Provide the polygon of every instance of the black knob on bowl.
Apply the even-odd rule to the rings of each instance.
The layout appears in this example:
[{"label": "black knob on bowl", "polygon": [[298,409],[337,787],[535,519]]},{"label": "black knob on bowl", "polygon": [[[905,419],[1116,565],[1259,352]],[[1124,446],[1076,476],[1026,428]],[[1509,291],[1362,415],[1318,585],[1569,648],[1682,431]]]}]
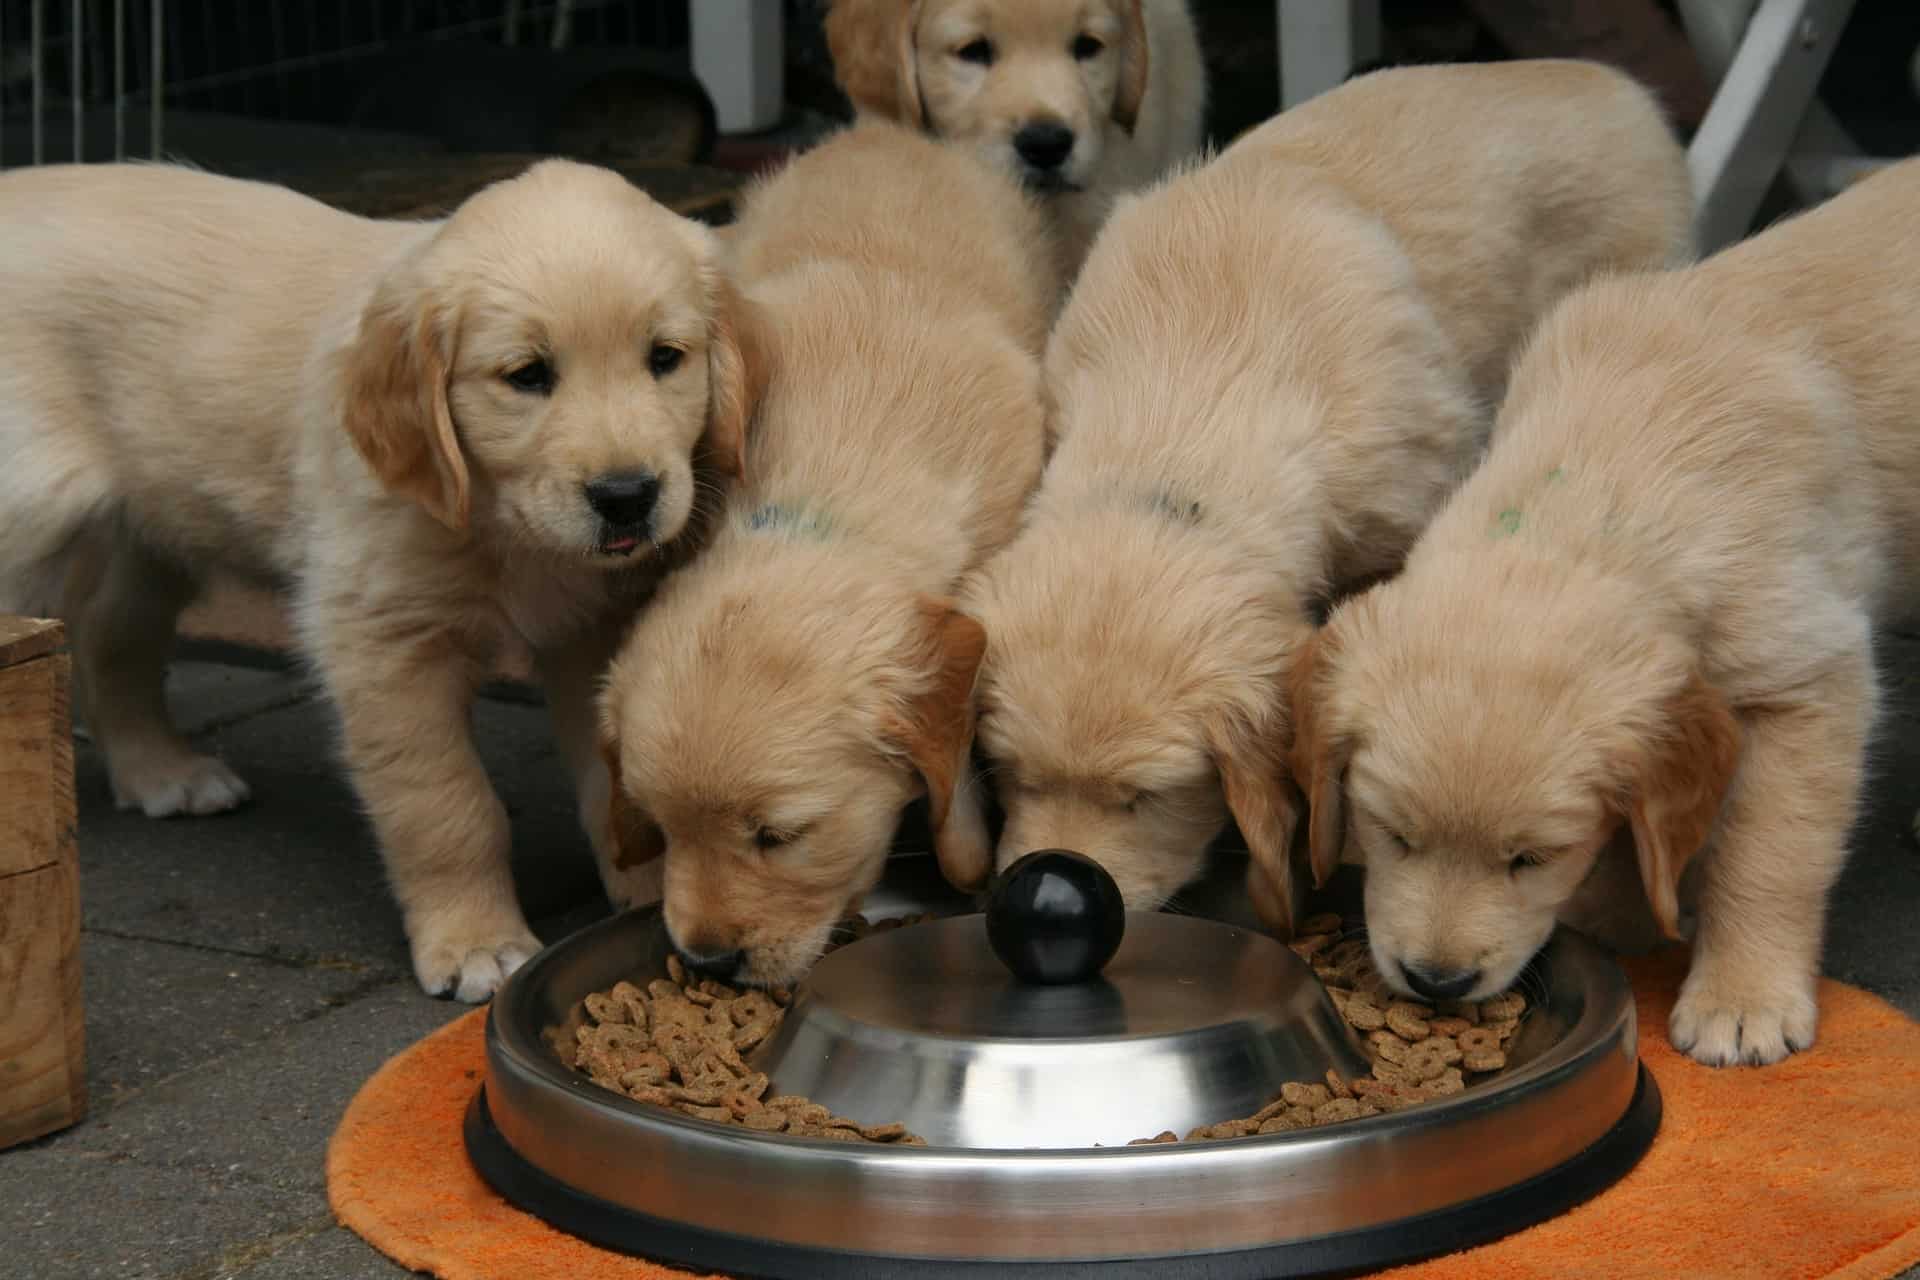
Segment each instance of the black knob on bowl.
[{"label": "black knob on bowl", "polygon": [[1050,985],[1083,982],[1094,978],[1116,953],[1125,930],[1125,906],[1115,881],[1096,861],[1071,851],[1054,849],[1031,852],[1008,867],[992,885],[986,916],[989,940],[997,956],[1022,982]]}]

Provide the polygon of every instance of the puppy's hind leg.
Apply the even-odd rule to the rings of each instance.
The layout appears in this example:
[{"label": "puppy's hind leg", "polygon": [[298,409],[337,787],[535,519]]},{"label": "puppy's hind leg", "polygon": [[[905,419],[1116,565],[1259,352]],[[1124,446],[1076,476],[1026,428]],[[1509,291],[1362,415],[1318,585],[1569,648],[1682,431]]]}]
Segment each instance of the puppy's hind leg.
[{"label": "puppy's hind leg", "polygon": [[1746,742],[1717,845],[1707,856],[1692,964],[1668,1023],[1674,1046],[1707,1065],[1769,1064],[1814,1044],[1817,1020],[1816,987],[1829,890],[1842,869],[1863,783],[1865,749],[1876,697],[1865,640],[1843,668],[1808,687],[1790,704],[1748,716]]},{"label": "puppy's hind leg", "polygon": [[179,612],[193,597],[196,585],[187,574],[122,533],[104,534],[79,551],[71,571],[67,608],[80,700],[94,737],[104,752],[116,805],[123,809],[139,809],[150,817],[211,814],[234,809],[249,797],[249,787],[219,759],[197,752],[171,723],[165,703],[164,681]]}]

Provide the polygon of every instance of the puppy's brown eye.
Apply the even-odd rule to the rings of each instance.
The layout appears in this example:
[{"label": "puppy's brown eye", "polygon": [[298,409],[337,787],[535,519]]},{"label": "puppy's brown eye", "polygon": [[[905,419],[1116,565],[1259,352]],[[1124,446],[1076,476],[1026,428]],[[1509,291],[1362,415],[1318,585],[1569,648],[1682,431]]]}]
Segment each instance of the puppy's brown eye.
[{"label": "puppy's brown eye", "polygon": [[502,376],[509,385],[520,391],[543,395],[550,394],[556,381],[552,368],[545,359],[536,358],[511,369]]},{"label": "puppy's brown eye", "polygon": [[1089,60],[1098,56],[1105,48],[1105,43],[1093,35],[1083,34],[1075,39],[1071,47],[1072,56],[1077,60]]},{"label": "puppy's brown eye", "polygon": [[956,50],[955,56],[964,61],[983,66],[990,66],[995,58],[995,51],[991,42],[984,38],[976,38]]},{"label": "puppy's brown eye", "polygon": [[1125,807],[1128,812],[1134,814],[1139,813],[1143,806],[1151,800],[1150,794],[1143,791],[1137,791],[1130,794],[1125,803]]},{"label": "puppy's brown eye", "polygon": [[1411,843],[1404,835],[1397,831],[1389,829],[1387,833],[1389,839],[1398,851],[1404,853],[1411,853]]},{"label": "puppy's brown eye", "polygon": [[1510,857],[1509,864],[1510,874],[1517,875],[1526,870],[1543,866],[1547,859],[1543,854],[1536,850],[1521,850]]},{"label": "puppy's brown eye", "polygon": [[681,348],[663,343],[655,343],[649,352],[649,370],[656,379],[667,376],[680,366],[685,353]]},{"label": "puppy's brown eye", "polygon": [[787,846],[797,840],[801,832],[780,830],[763,826],[755,829],[753,839],[755,846],[765,852]]}]

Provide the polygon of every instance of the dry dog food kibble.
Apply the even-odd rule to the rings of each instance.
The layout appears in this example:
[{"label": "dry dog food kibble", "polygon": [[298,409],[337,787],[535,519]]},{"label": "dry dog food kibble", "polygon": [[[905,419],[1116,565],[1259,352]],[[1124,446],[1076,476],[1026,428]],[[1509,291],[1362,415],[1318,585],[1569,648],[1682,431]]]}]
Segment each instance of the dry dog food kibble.
[{"label": "dry dog food kibble", "polygon": [[[773,1094],[768,1076],[751,1070],[742,1056],[770,1037],[782,1021],[791,994],[783,988],[741,991],[723,983],[690,974],[676,955],[667,956],[665,977],[648,980],[644,989],[627,980],[583,998],[566,1025],[547,1029],[547,1044],[561,1061],[602,1087],[639,1101],[713,1123],[736,1124],[754,1131],[840,1141],[923,1146],[924,1141],[897,1123],[863,1126],[803,1097]],[[845,941],[932,918],[924,914],[871,924],[858,918],[841,929]]]},{"label": "dry dog food kibble", "polygon": [[[1514,991],[1476,1003],[1450,1001],[1433,1008],[1397,998],[1373,970],[1364,940],[1339,937],[1343,925],[1338,916],[1326,914],[1310,918],[1290,948],[1313,967],[1345,1021],[1358,1033],[1372,1061],[1371,1075],[1347,1080],[1331,1069],[1322,1082],[1288,1082],[1277,1097],[1250,1118],[1199,1126],[1185,1140],[1214,1140],[1278,1133],[1386,1113],[1452,1095],[1487,1080],[1508,1065],[1507,1046],[1520,1027],[1528,1002]],[[1179,1140],[1169,1131],[1129,1145],[1160,1144]]]}]

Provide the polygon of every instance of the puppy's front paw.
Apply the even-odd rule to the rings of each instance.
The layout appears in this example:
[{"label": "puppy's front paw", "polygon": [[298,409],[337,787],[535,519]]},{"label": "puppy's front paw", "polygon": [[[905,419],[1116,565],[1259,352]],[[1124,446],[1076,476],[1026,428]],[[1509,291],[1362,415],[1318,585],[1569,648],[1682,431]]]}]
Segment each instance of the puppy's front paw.
[{"label": "puppy's front paw", "polygon": [[248,799],[251,791],[245,782],[219,759],[182,750],[177,753],[153,753],[113,762],[110,772],[115,803],[119,809],[138,809],[151,818],[185,815],[209,815],[235,809]]},{"label": "puppy's front paw", "polygon": [[1814,1044],[1817,1015],[1814,978],[1789,975],[1771,978],[1761,975],[1732,980],[1697,968],[1688,975],[1669,1020],[1669,1035],[1674,1046],[1705,1065],[1722,1066],[1735,1064],[1768,1065]]},{"label": "puppy's front paw", "polygon": [[477,1004],[489,999],[513,971],[541,949],[541,942],[520,923],[491,930],[423,929],[411,944],[417,979],[428,995],[449,995],[464,1003]]},{"label": "puppy's front paw", "polygon": [[659,901],[663,895],[664,860],[656,859],[636,866],[620,868],[603,859],[600,866],[604,888],[609,900],[618,911],[649,905]]}]

